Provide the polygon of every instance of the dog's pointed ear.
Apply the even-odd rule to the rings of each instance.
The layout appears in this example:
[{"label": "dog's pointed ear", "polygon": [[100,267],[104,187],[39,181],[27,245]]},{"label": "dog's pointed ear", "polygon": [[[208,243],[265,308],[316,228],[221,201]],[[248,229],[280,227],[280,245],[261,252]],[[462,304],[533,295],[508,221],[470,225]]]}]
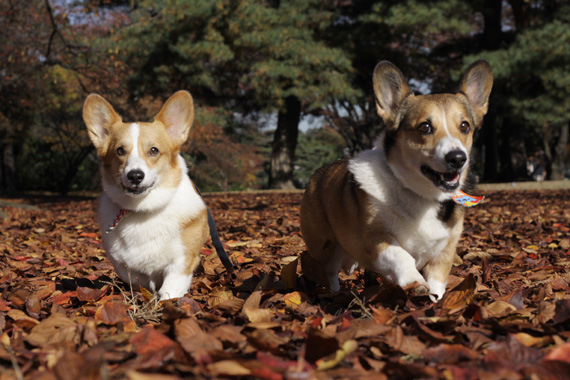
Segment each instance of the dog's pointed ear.
[{"label": "dog's pointed ear", "polygon": [[395,122],[396,113],[402,101],[410,92],[410,90],[403,75],[399,69],[389,61],[381,61],[375,68],[373,76],[373,84],[378,115],[382,118],[387,128],[390,129],[396,127]]},{"label": "dog's pointed ear", "polygon": [[83,118],[87,128],[89,136],[95,147],[99,150],[103,147],[110,133],[110,129],[113,124],[122,121],[121,117],[117,114],[111,105],[102,97],[96,94],[90,94],[85,100],[83,108]]},{"label": "dog's pointed ear", "polygon": [[479,125],[484,115],[487,113],[490,93],[493,85],[493,75],[491,67],[487,61],[483,60],[479,60],[468,67],[461,80],[460,85],[460,92],[466,95],[475,114],[477,125]]},{"label": "dog's pointed ear", "polygon": [[183,144],[187,138],[194,119],[194,109],[192,95],[187,91],[178,91],[167,100],[158,114],[155,119],[163,123],[167,127],[167,132],[174,143],[179,146]]}]

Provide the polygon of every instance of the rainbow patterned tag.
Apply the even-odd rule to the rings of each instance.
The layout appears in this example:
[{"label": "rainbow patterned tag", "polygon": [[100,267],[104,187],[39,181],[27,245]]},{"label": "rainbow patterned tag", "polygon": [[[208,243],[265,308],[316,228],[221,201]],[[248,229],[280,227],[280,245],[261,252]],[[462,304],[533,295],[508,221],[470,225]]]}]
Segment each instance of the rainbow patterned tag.
[{"label": "rainbow patterned tag", "polygon": [[456,203],[461,205],[465,207],[470,207],[475,206],[481,202],[485,197],[486,196],[475,196],[469,195],[460,190],[457,191],[457,192],[452,198]]}]

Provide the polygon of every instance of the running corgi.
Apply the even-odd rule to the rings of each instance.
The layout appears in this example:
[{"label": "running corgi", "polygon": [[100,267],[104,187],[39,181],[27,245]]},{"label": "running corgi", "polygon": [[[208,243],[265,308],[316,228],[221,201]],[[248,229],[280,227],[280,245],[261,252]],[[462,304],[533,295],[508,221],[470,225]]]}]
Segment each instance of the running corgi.
[{"label": "running corgi", "polygon": [[104,192],[100,197],[98,216],[105,250],[117,273],[122,280],[136,287],[141,286],[158,293],[160,300],[181,297],[189,290],[194,271],[200,260],[200,250],[208,237],[208,209],[187,173],[187,167],[180,153],[180,147],[187,139],[194,117],[193,101],[189,92],[179,91],[167,100],[153,122],[141,122],[125,123],[105,99],[95,94],[89,95],[84,103],[83,116],[89,135],[101,160],[102,183]]},{"label": "running corgi", "polygon": [[376,67],[372,78],[378,115],[383,119],[385,127],[378,137],[373,149],[362,152],[352,159],[343,159],[320,169],[314,174],[305,192],[301,207],[301,230],[308,249],[301,258],[304,275],[336,292],[340,288],[338,273],[341,268],[349,272],[360,265],[403,287],[416,283],[418,293],[428,292],[433,300],[443,297],[463,226],[464,208],[454,202],[454,198],[465,194],[460,191],[469,187],[469,161],[474,132],[480,128],[487,110],[493,79],[491,67],[486,61],[479,61],[470,66],[463,75],[458,92],[453,94],[414,95],[407,85],[403,74],[390,62],[382,61]]}]

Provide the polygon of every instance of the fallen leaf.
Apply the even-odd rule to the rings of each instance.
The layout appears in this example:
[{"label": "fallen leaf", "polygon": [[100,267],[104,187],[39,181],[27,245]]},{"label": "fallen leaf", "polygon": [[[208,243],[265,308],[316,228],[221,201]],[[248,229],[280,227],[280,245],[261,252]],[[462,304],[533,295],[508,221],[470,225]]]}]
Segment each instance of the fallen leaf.
[{"label": "fallen leaf", "polygon": [[77,324],[64,315],[59,313],[57,313],[52,315],[35,326],[25,340],[34,346],[41,347],[66,341],[72,342],[79,337],[76,336]]},{"label": "fallen leaf", "polygon": [[305,353],[305,359],[310,363],[316,363],[316,361],[324,357],[332,354],[336,352],[340,347],[339,343],[336,337],[330,336],[316,329],[310,328],[307,334]]},{"label": "fallen leaf", "polygon": [[180,380],[181,378],[177,376],[173,375],[169,375],[157,373],[147,373],[139,372],[131,370],[127,370],[126,375],[128,380]]},{"label": "fallen leaf", "polygon": [[316,364],[317,366],[317,370],[323,371],[337,366],[340,362],[358,349],[358,343],[354,340],[349,340],[344,342],[341,348],[334,353],[333,355],[317,360]]},{"label": "fallen leaf", "polygon": [[432,363],[441,364],[443,363],[448,364],[457,364],[462,361],[469,361],[477,359],[479,355],[476,351],[462,345],[456,344],[439,344],[438,346],[427,348],[423,354],[425,360]]},{"label": "fallen leaf", "polygon": [[448,309],[451,314],[466,307],[472,302],[475,296],[476,283],[475,278],[472,274],[469,274],[462,283],[461,283],[455,288],[445,293],[443,298],[441,302],[441,307],[444,309]]},{"label": "fallen leaf", "polygon": [[25,329],[30,329],[34,327],[39,323],[36,319],[32,318],[27,315],[22,311],[17,309],[10,309],[6,315],[13,320],[15,324]]},{"label": "fallen leaf", "polygon": [[392,310],[387,308],[381,307],[375,308],[377,307],[370,306],[371,311],[372,309],[374,321],[379,324],[388,324],[394,320],[396,315],[396,313]]},{"label": "fallen leaf", "polygon": [[246,376],[251,374],[251,371],[236,361],[232,360],[222,360],[224,361],[219,361],[208,365],[208,370],[216,374],[224,376]]},{"label": "fallen leaf", "polygon": [[273,315],[273,311],[266,309],[260,309],[259,306],[262,292],[258,290],[253,292],[248,298],[245,302],[242,309],[242,313],[249,321],[253,323],[270,321]]},{"label": "fallen leaf", "polygon": [[564,343],[553,348],[545,357],[546,360],[552,360],[563,361],[569,363],[570,363],[570,343]]},{"label": "fallen leaf", "polygon": [[103,300],[101,304],[98,308],[95,313],[95,319],[100,322],[110,325],[115,325],[119,323],[124,323],[128,324],[132,323],[132,321],[128,314],[127,309],[127,305],[125,305],[122,299],[114,297],[108,297]]}]

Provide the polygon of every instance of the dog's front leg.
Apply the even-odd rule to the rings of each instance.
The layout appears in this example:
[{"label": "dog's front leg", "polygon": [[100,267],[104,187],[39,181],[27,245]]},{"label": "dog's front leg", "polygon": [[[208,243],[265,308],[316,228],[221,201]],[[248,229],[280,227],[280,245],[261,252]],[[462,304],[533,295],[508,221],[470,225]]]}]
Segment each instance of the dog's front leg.
[{"label": "dog's front leg", "polygon": [[404,249],[396,242],[388,243],[384,242],[376,245],[369,261],[369,268],[391,281],[402,287],[417,283],[419,287],[415,290],[419,293],[423,293],[429,291],[429,285],[416,267],[416,261],[413,256]]},{"label": "dog's front leg", "polygon": [[445,292],[448,279],[456,252],[456,247],[459,239],[459,235],[456,237],[451,237],[443,251],[425,266],[422,270],[429,286],[430,293],[430,297],[434,302],[442,298]]},{"label": "dog's front leg", "polygon": [[185,295],[188,291],[192,282],[193,274],[189,274],[185,273],[177,268],[171,268],[171,270],[165,275],[163,283],[161,287],[158,292],[161,301],[172,298],[179,298]]}]

